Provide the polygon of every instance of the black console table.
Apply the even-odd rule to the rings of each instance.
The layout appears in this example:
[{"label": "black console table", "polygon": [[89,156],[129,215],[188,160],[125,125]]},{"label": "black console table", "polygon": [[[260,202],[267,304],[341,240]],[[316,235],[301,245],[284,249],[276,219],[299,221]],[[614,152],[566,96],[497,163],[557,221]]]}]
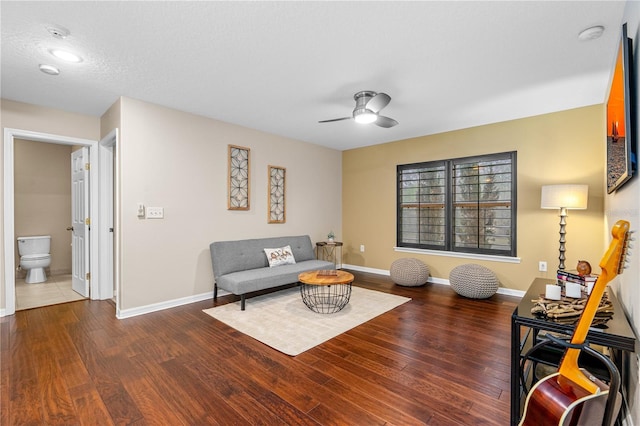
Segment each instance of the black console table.
[{"label": "black console table", "polygon": [[[548,331],[572,335],[574,328],[574,324],[565,324],[539,317],[531,312],[533,301],[545,293],[546,284],[553,284],[555,280],[536,278],[512,314],[511,337],[511,426],[519,424],[524,397],[520,380],[521,374],[521,357],[534,340],[540,331]],[[622,393],[625,398],[629,375],[629,355],[635,351],[636,337],[619,302],[611,290],[608,290],[609,300],[613,303],[614,315],[606,324],[606,328],[591,328],[586,339],[592,344],[600,345],[609,348],[610,354],[620,373],[622,380]]]}]

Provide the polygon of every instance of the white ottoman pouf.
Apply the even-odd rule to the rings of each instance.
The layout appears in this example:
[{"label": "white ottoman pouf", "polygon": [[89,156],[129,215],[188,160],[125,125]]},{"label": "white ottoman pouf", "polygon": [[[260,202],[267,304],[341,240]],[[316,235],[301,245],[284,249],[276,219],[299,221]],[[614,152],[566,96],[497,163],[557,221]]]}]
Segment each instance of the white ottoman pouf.
[{"label": "white ottoman pouf", "polygon": [[402,286],[422,286],[427,282],[429,274],[429,268],[421,261],[414,258],[402,258],[394,261],[391,265],[390,272],[390,276],[393,282]]},{"label": "white ottoman pouf", "polygon": [[499,281],[493,271],[481,265],[473,264],[465,264],[455,267],[450,273],[449,279],[451,288],[457,293],[462,296],[470,298],[481,299],[488,298],[494,295],[497,291],[499,287]]}]

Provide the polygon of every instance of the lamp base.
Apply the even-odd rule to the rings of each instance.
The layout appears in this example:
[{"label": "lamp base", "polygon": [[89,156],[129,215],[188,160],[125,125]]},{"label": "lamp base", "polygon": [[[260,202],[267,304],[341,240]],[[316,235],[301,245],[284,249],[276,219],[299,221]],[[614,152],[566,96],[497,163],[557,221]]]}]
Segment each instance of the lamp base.
[{"label": "lamp base", "polygon": [[566,225],[567,209],[563,207],[560,210],[560,228],[559,232],[560,236],[559,243],[559,263],[558,270],[565,270],[565,265],[564,263],[565,259],[565,252],[566,250],[565,245],[566,241],[565,237],[566,233]]}]

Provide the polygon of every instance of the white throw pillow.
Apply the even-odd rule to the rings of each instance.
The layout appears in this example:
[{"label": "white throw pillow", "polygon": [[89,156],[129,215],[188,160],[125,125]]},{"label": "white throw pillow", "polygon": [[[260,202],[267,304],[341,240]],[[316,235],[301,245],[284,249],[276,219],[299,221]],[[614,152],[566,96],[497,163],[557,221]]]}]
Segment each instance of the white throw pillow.
[{"label": "white throw pillow", "polygon": [[288,264],[294,264],[296,263],[291,249],[289,245],[279,248],[265,248],[264,250],[268,260],[270,267],[273,267]]}]

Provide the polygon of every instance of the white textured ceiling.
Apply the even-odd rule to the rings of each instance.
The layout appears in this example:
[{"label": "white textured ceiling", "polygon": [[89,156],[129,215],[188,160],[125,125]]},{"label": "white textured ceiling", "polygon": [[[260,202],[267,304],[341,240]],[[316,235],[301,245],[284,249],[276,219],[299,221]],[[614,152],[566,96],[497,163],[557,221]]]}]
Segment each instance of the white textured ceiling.
[{"label": "white textured ceiling", "polygon": [[[299,2],[115,1],[95,2],[79,1],[1,2],[1,91],[2,98],[99,116],[122,95],[276,134],[342,150],[600,103],[606,99],[625,3],[617,1],[549,1]],[[363,90],[387,92],[393,101],[380,113],[398,120],[400,125],[388,129],[346,121],[321,124],[317,121],[350,115],[354,106],[353,93]],[[85,59],[81,64],[68,64],[52,57],[47,50],[58,45],[78,53]],[[601,38],[586,42],[577,39],[578,32],[596,24],[607,28]],[[63,41],[52,37],[45,28],[51,24],[66,27],[72,34]],[[58,65],[61,75],[51,77],[37,70],[40,63]]]}]

